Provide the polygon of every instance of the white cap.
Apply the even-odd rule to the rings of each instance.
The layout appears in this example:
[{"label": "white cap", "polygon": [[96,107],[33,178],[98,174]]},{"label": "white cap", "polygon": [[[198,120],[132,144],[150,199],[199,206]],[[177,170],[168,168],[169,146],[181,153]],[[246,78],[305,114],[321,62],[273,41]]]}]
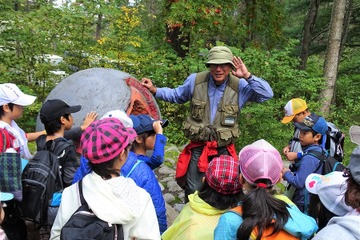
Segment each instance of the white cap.
[{"label": "white cap", "polygon": [[307,190],[311,193],[319,195],[320,200],[327,209],[331,212],[339,216],[342,216],[351,211],[352,211],[352,207],[346,205],[345,200],[345,193],[347,189],[346,177],[343,177],[343,172],[335,171],[325,175],[316,174],[314,173],[309,175],[306,179],[305,185]]},{"label": "white cap", "polygon": [[26,106],[30,105],[35,101],[36,97],[23,93],[15,84],[9,83],[3,83],[5,84],[0,84],[0,106],[10,103],[11,103],[22,106]]},{"label": "white cap", "polygon": [[121,121],[126,128],[131,127],[129,128],[133,128],[133,123],[129,116],[126,114],[124,110],[113,110],[108,112],[103,116],[102,116],[100,120],[107,118],[115,118]]}]

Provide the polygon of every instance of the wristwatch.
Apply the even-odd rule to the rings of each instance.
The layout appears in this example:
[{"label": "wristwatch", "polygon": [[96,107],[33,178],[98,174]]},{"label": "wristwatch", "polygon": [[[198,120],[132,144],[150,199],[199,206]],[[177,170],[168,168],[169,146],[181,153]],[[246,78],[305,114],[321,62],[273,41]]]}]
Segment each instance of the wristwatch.
[{"label": "wristwatch", "polygon": [[248,78],[245,79],[248,80],[252,78],[253,76],[251,73]]}]

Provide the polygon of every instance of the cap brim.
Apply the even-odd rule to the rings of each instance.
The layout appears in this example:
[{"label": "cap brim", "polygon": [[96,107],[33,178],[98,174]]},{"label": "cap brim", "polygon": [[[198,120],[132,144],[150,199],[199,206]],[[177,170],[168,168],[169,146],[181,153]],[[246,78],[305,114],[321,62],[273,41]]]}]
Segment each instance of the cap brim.
[{"label": "cap brim", "polygon": [[77,105],[73,106],[70,106],[66,111],[66,113],[70,114],[71,113],[75,113],[80,111],[81,109],[81,105]]},{"label": "cap brim", "polygon": [[308,131],[312,131],[312,129],[304,124],[305,123],[294,123],[295,127],[301,130]]},{"label": "cap brim", "polygon": [[28,106],[35,102],[36,97],[31,95],[25,94],[23,95],[15,101],[11,102],[14,104],[21,106]]},{"label": "cap brim", "polygon": [[5,192],[0,192],[0,201],[9,201],[13,199],[14,197],[15,196],[11,193]]},{"label": "cap brim", "polygon": [[281,123],[285,123],[284,124],[288,123],[292,121],[295,115],[290,115],[292,116],[285,116],[281,121]]},{"label": "cap brim", "polygon": [[354,126],[351,126],[349,130],[350,138],[351,142],[356,143],[354,144],[360,145],[360,126],[352,125]]},{"label": "cap brim", "polygon": [[211,64],[232,64],[230,65],[234,66],[233,62],[226,59],[218,59],[214,60],[211,60],[207,62],[206,61],[206,66],[210,65]]}]

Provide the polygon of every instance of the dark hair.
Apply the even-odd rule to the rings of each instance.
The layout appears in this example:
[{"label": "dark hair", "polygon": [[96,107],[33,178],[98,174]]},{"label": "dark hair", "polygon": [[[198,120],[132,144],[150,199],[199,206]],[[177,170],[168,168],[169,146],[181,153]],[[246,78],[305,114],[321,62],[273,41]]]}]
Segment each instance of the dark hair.
[{"label": "dark hair", "polygon": [[319,231],[324,228],[332,217],[337,216],[326,208],[320,200],[319,196],[314,194],[310,194],[310,199],[308,212],[310,216],[317,220],[318,227],[319,227],[318,231]]},{"label": "dark hair", "polygon": [[347,189],[345,193],[345,203],[355,209],[360,209],[360,186],[354,179],[351,175],[350,173],[349,176],[347,180]]},{"label": "dark hair", "polygon": [[[59,119],[52,120],[48,122],[44,123],[44,126],[47,134],[49,135],[53,135],[61,129],[61,117],[57,118]],[[62,116],[68,120],[69,120],[69,118],[70,114],[66,114]]]},{"label": "dark hair", "polygon": [[135,150],[140,147],[145,147],[145,142],[148,137],[156,133],[154,132],[156,131],[152,130],[150,131],[144,132],[138,135],[138,137],[142,139],[142,143],[138,143],[135,139],[133,142],[132,146],[131,151],[136,152]]},{"label": "dark hair", "polygon": [[[287,209],[288,204],[281,200],[275,198],[272,192],[269,192],[270,189],[266,189],[262,187],[256,187],[247,194],[246,194],[242,202],[242,214],[243,222],[238,229],[237,234],[237,239],[249,239],[251,234],[256,226],[258,230],[258,234],[256,240],[260,240],[263,234],[264,230],[270,227],[273,227],[273,230],[270,236],[277,233],[282,230],[288,219],[290,215]],[[264,183],[267,185],[271,184],[270,180],[266,179],[260,179],[254,183]],[[273,222],[274,216],[276,216],[276,220],[277,221]]]},{"label": "dark hair", "polygon": [[[1,106],[0,109],[0,117],[4,116],[5,114],[3,107],[5,104]],[[10,110],[13,111],[13,108],[15,104],[11,103],[6,104],[8,105]]]},{"label": "dark hair", "polygon": [[320,144],[322,143],[323,135],[322,134],[317,132],[313,130],[309,131],[311,132],[313,137],[318,134],[322,135],[321,136],[321,138],[317,141],[319,145]]},{"label": "dark hair", "polygon": [[89,161],[88,164],[88,165],[92,171],[93,171],[104,179],[107,180],[107,179],[111,179],[113,174],[117,176],[120,176],[120,171],[118,168],[117,170],[113,168],[114,164],[115,161],[118,160],[119,156],[118,156],[113,159],[102,163],[96,164],[93,163]]},{"label": "dark hair", "polygon": [[240,201],[241,201],[244,196],[243,192],[241,190],[239,193],[226,195],[218,192],[214,190],[214,189],[210,187],[206,180],[205,180],[201,188],[200,189],[198,194],[200,198],[213,207],[220,210],[225,210],[227,209],[236,207]]}]

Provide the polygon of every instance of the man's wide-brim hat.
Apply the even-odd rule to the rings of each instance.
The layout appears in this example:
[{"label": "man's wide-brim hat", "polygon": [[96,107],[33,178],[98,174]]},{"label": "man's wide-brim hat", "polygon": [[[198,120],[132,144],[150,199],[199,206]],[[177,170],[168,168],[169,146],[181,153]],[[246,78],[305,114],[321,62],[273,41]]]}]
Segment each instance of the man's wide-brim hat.
[{"label": "man's wide-brim hat", "polygon": [[232,61],[233,57],[233,55],[230,49],[226,47],[222,46],[215,46],[217,47],[213,47],[209,52],[208,56],[208,60],[206,63],[207,66],[211,64],[224,64],[228,63],[234,66]]}]

